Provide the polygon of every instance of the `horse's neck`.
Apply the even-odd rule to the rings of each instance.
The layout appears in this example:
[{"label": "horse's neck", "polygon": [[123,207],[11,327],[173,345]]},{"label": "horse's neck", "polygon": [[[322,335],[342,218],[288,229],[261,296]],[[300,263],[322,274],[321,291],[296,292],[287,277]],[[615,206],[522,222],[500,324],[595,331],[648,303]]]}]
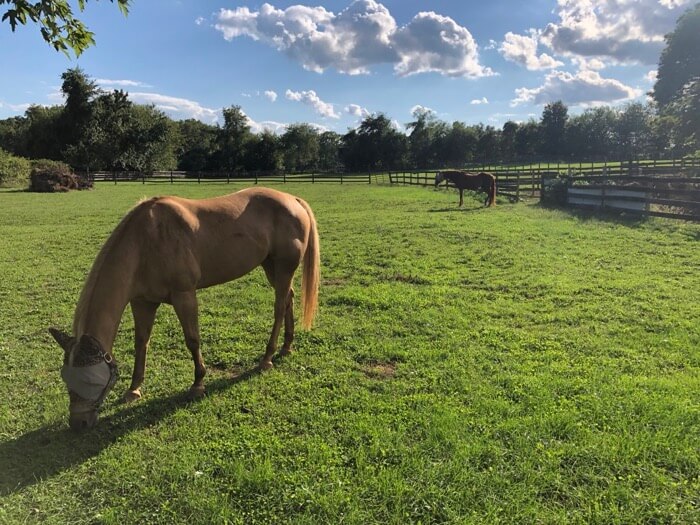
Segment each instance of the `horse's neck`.
[{"label": "horse's neck", "polygon": [[134,273],[137,263],[137,259],[134,254],[122,248],[114,251],[113,254],[120,253],[122,257],[113,257],[111,253],[96,271],[93,282],[86,284],[92,289],[86,290],[87,294],[76,311],[74,326],[74,335],[78,337],[84,334],[91,335],[101,343],[104,351],[111,353],[112,348],[124,310],[130,299]]}]

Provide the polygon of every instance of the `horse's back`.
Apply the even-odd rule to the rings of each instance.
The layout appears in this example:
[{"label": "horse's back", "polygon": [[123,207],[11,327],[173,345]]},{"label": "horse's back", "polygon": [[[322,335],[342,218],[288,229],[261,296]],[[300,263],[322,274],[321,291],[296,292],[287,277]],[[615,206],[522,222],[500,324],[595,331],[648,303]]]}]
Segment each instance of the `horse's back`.
[{"label": "horse's back", "polygon": [[303,207],[294,196],[267,188],[251,188],[233,194],[205,199],[195,200],[172,196],[155,198],[140,204],[143,209],[137,225],[142,234],[142,254],[147,259],[145,279],[159,288],[203,288],[235,279],[250,272],[267,258],[276,254],[289,255],[298,264],[308,237],[308,215]]}]

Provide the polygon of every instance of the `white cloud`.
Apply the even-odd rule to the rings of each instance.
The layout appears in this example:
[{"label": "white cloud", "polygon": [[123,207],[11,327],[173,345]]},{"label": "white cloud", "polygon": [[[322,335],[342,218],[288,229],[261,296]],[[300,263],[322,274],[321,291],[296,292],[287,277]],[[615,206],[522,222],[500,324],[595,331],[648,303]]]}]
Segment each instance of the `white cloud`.
[{"label": "white cloud", "polygon": [[293,5],[285,9],[278,9],[265,2],[257,12],[246,7],[219,10],[214,27],[228,40],[243,36],[265,43],[290,56],[308,70],[320,73],[330,68],[346,74],[368,74],[371,67],[380,64],[393,64],[396,74],[403,76],[427,72],[437,72],[444,75],[475,77],[493,75],[492,71],[479,63],[477,46],[470,32],[450,18],[431,12],[420,12],[406,26],[399,27],[387,8],[374,0],[355,0],[348,7],[337,14],[320,7]]},{"label": "white cloud", "polygon": [[615,79],[603,78],[595,71],[580,71],[575,74],[559,71],[553,71],[546,76],[544,84],[540,87],[531,89],[525,87],[516,89],[516,98],[511,102],[511,106],[516,106],[523,103],[544,104],[561,99],[565,104],[578,105],[591,105],[616,102],[632,99],[641,95],[643,91],[630,87]]},{"label": "white cloud", "polygon": [[195,24],[199,26],[203,24],[205,20],[202,16],[199,17],[195,19]]},{"label": "white cloud", "polygon": [[555,11],[559,18],[559,22],[549,24],[542,33],[540,41],[552,49],[555,53],[567,56],[595,57],[617,63],[633,63],[656,64],[664,44],[663,39],[664,34],[672,30],[677,19],[694,0],[558,0],[558,6]]},{"label": "white cloud", "polygon": [[654,69],[655,70],[650,70],[644,77],[647,82],[651,83],[655,83],[658,77],[658,70]]},{"label": "white cloud", "polygon": [[267,90],[263,93],[265,97],[272,102],[275,102],[278,96],[276,92],[272,90]]},{"label": "white cloud", "polygon": [[12,113],[23,113],[33,104],[27,103],[17,104],[5,103],[0,100],[0,108],[5,108],[9,109]]},{"label": "white cloud", "polygon": [[284,96],[289,100],[300,102],[310,106],[319,114],[325,117],[334,118],[340,118],[340,115],[336,113],[333,104],[327,103],[320,99],[314,90],[295,92],[287,89]]},{"label": "white cloud", "polygon": [[153,93],[139,92],[128,92],[129,99],[138,104],[152,104],[157,108],[167,113],[172,117],[176,119],[181,119],[194,118],[210,124],[215,122],[219,119],[220,109],[216,109],[206,108],[197,102],[186,99]]},{"label": "white cloud", "polygon": [[422,113],[427,113],[435,115],[433,114],[437,113],[432,109],[428,107],[418,104],[413,106],[410,110],[410,114],[415,117],[417,114]]},{"label": "white cloud", "polygon": [[544,53],[537,55],[537,51],[539,35],[536,30],[530,30],[530,36],[515,34],[511,32],[506,33],[505,38],[498,49],[505,59],[523,65],[529,70],[539,70],[556,68],[563,65],[563,63]]},{"label": "white cloud", "polygon": [[482,99],[475,99],[471,100],[470,104],[475,105],[489,104],[489,102],[487,98],[485,97],[480,98]]},{"label": "white cloud", "polygon": [[146,87],[147,88],[152,86],[139,81],[129,80],[122,80],[100,79],[99,78],[94,81],[101,87],[106,88],[116,88]]},{"label": "white cloud", "polygon": [[605,68],[606,64],[602,60],[595,58],[589,58],[578,56],[576,57],[572,57],[571,62],[578,67],[579,70],[601,70]]},{"label": "white cloud", "polygon": [[363,107],[359,105],[355,104],[351,104],[345,107],[345,112],[350,115],[355,116],[359,118],[364,118],[370,115],[370,111]]}]

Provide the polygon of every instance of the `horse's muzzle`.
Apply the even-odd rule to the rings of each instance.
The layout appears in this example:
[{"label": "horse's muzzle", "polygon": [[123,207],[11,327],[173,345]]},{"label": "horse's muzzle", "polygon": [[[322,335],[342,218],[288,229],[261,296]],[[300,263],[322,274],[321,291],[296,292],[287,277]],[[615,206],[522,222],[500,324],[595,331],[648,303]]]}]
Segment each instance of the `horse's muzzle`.
[{"label": "horse's muzzle", "polygon": [[69,425],[72,430],[76,432],[81,432],[93,427],[94,427],[98,420],[98,411],[92,411],[90,412],[83,412],[76,414],[71,414],[69,417]]}]

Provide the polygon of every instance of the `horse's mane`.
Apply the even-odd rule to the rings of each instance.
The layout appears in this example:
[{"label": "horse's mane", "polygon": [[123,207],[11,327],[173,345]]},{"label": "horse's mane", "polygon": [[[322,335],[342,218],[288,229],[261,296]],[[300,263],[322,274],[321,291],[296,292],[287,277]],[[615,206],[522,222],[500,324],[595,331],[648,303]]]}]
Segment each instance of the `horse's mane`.
[{"label": "horse's mane", "polygon": [[97,281],[104,264],[115,245],[124,237],[124,233],[127,225],[134,216],[142,209],[144,203],[156,201],[160,197],[155,197],[151,199],[143,199],[136,204],[124,217],[113,231],[98,253],[94,261],[81,292],[74,314],[73,327],[73,337],[80,337],[82,334],[82,326],[91,301],[94,294]]}]

